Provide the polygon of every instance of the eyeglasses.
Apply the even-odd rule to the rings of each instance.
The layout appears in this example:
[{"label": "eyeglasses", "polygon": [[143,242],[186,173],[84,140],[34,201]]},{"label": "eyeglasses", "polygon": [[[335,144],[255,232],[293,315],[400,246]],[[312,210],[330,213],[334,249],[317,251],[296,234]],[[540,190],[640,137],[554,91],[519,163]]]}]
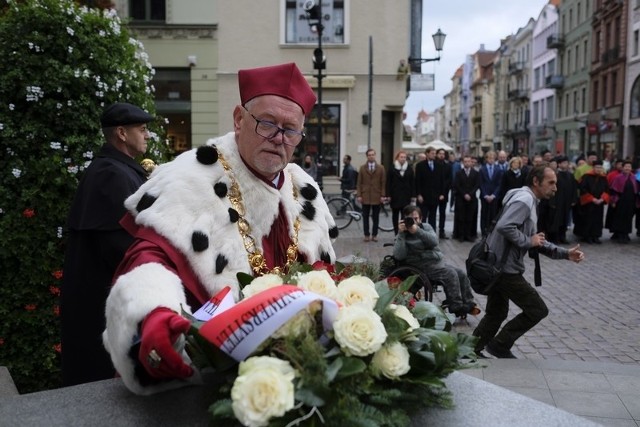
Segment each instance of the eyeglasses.
[{"label": "eyeglasses", "polygon": [[255,132],[260,136],[270,140],[274,139],[281,132],[283,136],[283,143],[290,146],[295,146],[299,144],[306,135],[304,132],[280,127],[269,121],[261,120],[256,117],[243,106],[243,107],[251,116],[256,122]]}]

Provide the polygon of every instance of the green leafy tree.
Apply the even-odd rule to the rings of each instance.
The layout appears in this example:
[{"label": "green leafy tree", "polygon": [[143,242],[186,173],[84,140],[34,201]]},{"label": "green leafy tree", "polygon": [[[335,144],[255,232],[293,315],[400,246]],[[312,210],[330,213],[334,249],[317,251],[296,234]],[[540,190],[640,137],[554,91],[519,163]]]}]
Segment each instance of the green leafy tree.
[{"label": "green leafy tree", "polygon": [[[59,298],[63,264],[68,210],[83,171],[103,143],[99,120],[103,107],[117,101],[131,102],[155,115],[151,82],[153,71],[141,44],[131,36],[113,11],[80,6],[70,0],[4,0],[0,10],[0,97],[0,365],[7,366],[21,393],[60,386]],[[150,142],[147,156],[158,162],[164,160],[167,145],[157,137]]]}]

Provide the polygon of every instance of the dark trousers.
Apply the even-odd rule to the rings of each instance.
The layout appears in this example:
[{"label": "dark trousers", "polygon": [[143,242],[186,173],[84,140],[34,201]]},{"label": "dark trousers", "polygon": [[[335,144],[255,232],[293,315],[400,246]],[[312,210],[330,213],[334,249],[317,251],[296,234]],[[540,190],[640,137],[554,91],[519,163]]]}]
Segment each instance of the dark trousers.
[{"label": "dark trousers", "polygon": [[400,215],[401,215],[403,209],[401,208],[392,208],[392,221],[394,229],[394,234],[397,235],[399,231],[398,223],[400,219]]},{"label": "dark trousers", "polygon": [[446,217],[446,211],[447,203],[446,199],[438,202],[438,213],[439,217],[438,221],[439,231],[441,234],[444,233]]},{"label": "dark trousers", "polygon": [[380,205],[371,205],[363,204],[362,207],[363,222],[364,228],[364,236],[370,236],[369,227],[369,220],[370,214],[373,218],[373,223],[371,233],[373,236],[377,236],[378,232],[379,215],[380,211]]},{"label": "dark trousers", "polygon": [[584,238],[598,238],[602,236],[604,215],[604,204],[598,205],[590,204],[583,207],[586,214],[584,220]]},{"label": "dark trousers", "polygon": [[499,203],[496,197],[490,204],[483,198],[481,198],[481,213],[480,224],[481,232],[483,236],[487,235],[492,222],[496,217],[498,213]]},{"label": "dark trousers", "polygon": [[419,206],[422,211],[422,219],[423,223],[427,222],[431,225],[434,230],[437,230],[436,225],[436,217],[438,208],[438,204],[428,204],[424,203]]},{"label": "dark trousers", "polygon": [[[548,315],[548,308],[536,290],[524,278],[522,274],[503,274],[499,279],[492,293],[488,295],[486,304],[485,315],[472,334],[479,338],[476,347],[476,351],[481,351],[490,342],[501,350],[509,350],[518,339]],[[511,301],[523,311],[505,324],[499,332],[500,327],[507,318],[509,309],[509,301]]]}]

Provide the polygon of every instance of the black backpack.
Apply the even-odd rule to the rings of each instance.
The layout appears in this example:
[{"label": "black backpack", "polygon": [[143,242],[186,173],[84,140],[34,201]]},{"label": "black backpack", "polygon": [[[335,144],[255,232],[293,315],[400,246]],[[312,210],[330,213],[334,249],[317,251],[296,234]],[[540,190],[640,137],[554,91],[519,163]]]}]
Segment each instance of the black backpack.
[{"label": "black backpack", "polygon": [[507,258],[509,251],[509,247],[507,247],[499,263],[495,253],[491,251],[487,243],[487,236],[477,243],[473,245],[465,262],[467,273],[471,286],[475,293],[483,295],[488,295],[497,281],[501,273],[502,267]]},{"label": "black backpack", "polygon": [[471,286],[475,293],[482,295],[488,295],[497,281],[501,273],[504,264],[510,251],[511,244],[507,242],[507,246],[499,262],[495,253],[490,248],[487,241],[502,214],[503,210],[501,210],[492,224],[487,234],[478,242],[473,245],[465,262],[467,274]]}]

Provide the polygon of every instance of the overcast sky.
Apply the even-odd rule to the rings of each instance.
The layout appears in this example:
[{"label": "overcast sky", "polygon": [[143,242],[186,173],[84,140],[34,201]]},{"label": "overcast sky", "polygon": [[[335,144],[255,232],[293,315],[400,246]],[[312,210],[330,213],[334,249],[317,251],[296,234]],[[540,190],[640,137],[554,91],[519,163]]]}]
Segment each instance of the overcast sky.
[{"label": "overcast sky", "polygon": [[437,57],[431,35],[439,28],[447,35],[441,55],[441,60],[422,64],[423,73],[435,73],[435,91],[410,92],[404,111],[408,114],[405,123],[415,125],[418,112],[422,109],[430,113],[444,104],[443,96],[452,89],[451,79],[457,68],[464,62],[466,55],[475,53],[483,43],[486,50],[496,50],[500,45],[500,40],[511,34],[515,34],[519,28],[525,26],[530,18],[537,19],[548,0],[495,0],[491,1],[471,0],[423,0],[422,57],[427,58]]}]

